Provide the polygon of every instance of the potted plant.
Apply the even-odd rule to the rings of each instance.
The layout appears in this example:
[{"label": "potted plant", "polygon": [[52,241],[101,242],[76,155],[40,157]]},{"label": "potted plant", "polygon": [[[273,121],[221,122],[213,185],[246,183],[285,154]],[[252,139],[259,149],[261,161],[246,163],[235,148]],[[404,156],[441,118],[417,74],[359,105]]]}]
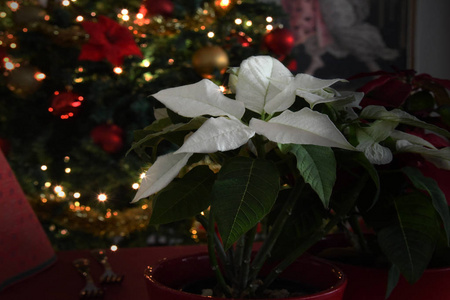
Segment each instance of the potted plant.
[{"label": "potted plant", "polygon": [[[385,297],[390,300],[417,299],[446,299],[450,297],[448,289],[441,287],[450,274],[449,217],[450,190],[448,184],[450,177],[448,159],[450,143],[445,132],[431,131],[406,123],[397,128],[415,137],[419,137],[427,148],[426,153],[418,147],[406,142],[397,142],[395,149],[390,138],[384,140],[384,146],[389,147],[392,154],[391,163],[375,166],[380,183],[379,187],[370,184],[361,192],[354,208],[341,228],[344,233],[329,235],[310,250],[316,253],[321,249],[321,255],[330,258],[342,268],[349,278],[349,282],[344,299],[381,299]],[[441,128],[448,129],[450,118],[448,111],[450,100],[447,90],[450,86],[450,81],[434,78],[427,74],[416,74],[412,69],[394,72],[381,71],[362,75],[375,77],[358,90],[366,94],[361,102],[362,107],[373,105],[383,106],[398,112],[406,113]],[[374,201],[373,194],[379,195]],[[400,151],[407,148],[408,152]]]},{"label": "potted plant", "polygon": [[[167,117],[159,119],[144,129],[136,132],[136,140],[131,148],[152,163],[133,201],[148,197],[152,200],[151,224],[162,224],[194,216],[207,228],[210,269],[214,271],[221,296],[240,298],[256,298],[261,296],[273,282],[309,248],[344,220],[354,209],[360,194],[372,181],[376,188],[380,185],[375,164],[390,163],[390,153],[379,143],[385,140],[413,143],[413,149],[402,148],[423,154],[436,160],[448,160],[449,155],[433,148],[422,139],[394,129],[403,123],[435,131],[450,137],[448,132],[436,126],[423,122],[404,112],[390,111],[380,105],[359,109],[362,93],[340,92],[330,86],[343,80],[337,79],[323,80],[304,74],[293,76],[283,64],[270,56],[255,56],[244,60],[238,68],[230,68],[229,93],[223,93],[219,86],[208,79],[189,85],[167,89],[152,95],[168,109]],[[342,170],[352,170],[359,167],[365,171],[344,190],[337,188]],[[255,233],[261,224],[266,238],[255,248]],[[158,148],[162,141],[169,141],[176,151],[161,153]],[[276,264],[265,272],[267,264]],[[293,233],[288,229],[301,228]]]}]

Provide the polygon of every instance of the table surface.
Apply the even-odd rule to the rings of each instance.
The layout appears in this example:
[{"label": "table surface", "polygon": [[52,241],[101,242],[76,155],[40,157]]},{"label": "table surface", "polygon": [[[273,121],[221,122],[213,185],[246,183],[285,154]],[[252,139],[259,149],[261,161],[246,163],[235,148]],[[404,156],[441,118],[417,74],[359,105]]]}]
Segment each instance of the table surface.
[{"label": "table surface", "polygon": [[[57,253],[57,261],[47,269],[22,281],[8,287],[0,293],[0,300],[79,300],[79,291],[83,288],[85,283],[84,279],[72,265],[72,261],[78,258],[88,258],[91,262],[91,273],[97,284],[99,278],[103,271],[102,267],[91,255],[89,250],[75,250],[71,251],[62,251]],[[194,245],[192,246],[183,246],[132,248],[123,248],[113,252],[108,251],[108,260],[116,273],[125,275],[123,282],[120,284],[104,284],[105,291],[104,300],[126,300],[131,299],[135,300],[148,299],[145,285],[144,272],[147,266],[155,263],[164,258],[174,257],[196,253],[200,251],[206,251],[206,246],[202,245]]]}]

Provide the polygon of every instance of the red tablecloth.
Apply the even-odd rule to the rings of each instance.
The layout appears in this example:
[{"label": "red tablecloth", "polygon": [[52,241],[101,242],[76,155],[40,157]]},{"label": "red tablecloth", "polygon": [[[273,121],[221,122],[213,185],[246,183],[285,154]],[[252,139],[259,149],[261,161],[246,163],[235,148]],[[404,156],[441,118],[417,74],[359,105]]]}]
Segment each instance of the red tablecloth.
[{"label": "red tablecloth", "polygon": [[[89,250],[82,250],[78,251],[64,251],[57,253],[57,262],[49,268],[27,279],[17,283],[0,292],[0,300],[79,300],[79,292],[84,286],[84,279],[76,270],[72,264],[73,260],[79,258],[89,258],[91,261],[91,272],[96,282],[102,273],[103,269],[99,263],[95,261],[91,255]],[[140,248],[127,248],[119,249],[115,252],[108,252],[109,261],[113,269],[117,273],[124,274],[125,278],[121,284],[104,284],[105,290],[104,300],[140,300],[144,300],[148,298],[143,274],[146,266],[152,264],[165,257],[174,257],[188,254],[192,254],[203,250],[206,251],[206,246],[193,246],[154,247]]]}]

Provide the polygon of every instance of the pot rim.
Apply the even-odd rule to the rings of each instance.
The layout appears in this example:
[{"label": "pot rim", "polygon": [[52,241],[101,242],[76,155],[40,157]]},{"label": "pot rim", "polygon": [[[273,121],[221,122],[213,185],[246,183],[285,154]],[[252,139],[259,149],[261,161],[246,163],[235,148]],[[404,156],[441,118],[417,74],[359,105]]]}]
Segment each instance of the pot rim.
[{"label": "pot rim", "polygon": [[[283,298],[285,300],[318,300],[322,297],[336,292],[338,289],[346,287],[348,280],[346,275],[341,268],[329,261],[310,255],[304,255],[297,259],[300,260],[306,260],[304,259],[312,260],[321,264],[329,266],[336,275],[337,278],[336,283],[328,288],[319,291],[319,292],[303,296]],[[187,295],[196,296],[200,299],[205,299],[222,300],[225,298],[220,298],[209,296],[203,296],[198,294],[194,294],[171,288],[155,279],[153,276],[154,271],[161,264],[176,260],[184,260],[206,256],[208,256],[208,252],[199,252],[201,253],[186,255],[180,255],[176,257],[167,258],[167,257],[161,259],[152,266],[147,266],[144,271],[144,277],[154,285],[160,289],[164,290],[181,297]],[[271,300],[269,299],[258,299],[261,300]]]}]

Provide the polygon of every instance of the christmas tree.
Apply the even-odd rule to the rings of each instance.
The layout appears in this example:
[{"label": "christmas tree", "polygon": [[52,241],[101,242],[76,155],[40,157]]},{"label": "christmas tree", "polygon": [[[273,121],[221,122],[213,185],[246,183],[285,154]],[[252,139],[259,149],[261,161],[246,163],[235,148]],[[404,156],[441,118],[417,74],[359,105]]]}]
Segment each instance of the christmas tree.
[{"label": "christmas tree", "polygon": [[281,25],[286,16],[279,5],[255,1],[155,0],[99,1],[85,0],[17,0],[0,2],[0,95],[0,145],[52,242],[56,249],[107,247],[113,244],[124,246],[139,246],[151,244],[193,243],[199,240],[198,228],[189,220],[161,228],[158,232],[147,224],[152,209],[149,202],[130,203],[138,187],[143,169],[142,157],[133,152],[127,153],[132,143],[134,131],[145,127],[153,121],[159,104],[150,96],[162,89],[196,82],[206,77],[220,84],[226,81],[226,69],[230,66],[238,66],[242,60],[252,55],[265,54],[276,56],[291,68],[296,69],[289,55],[293,45],[293,35]]}]

